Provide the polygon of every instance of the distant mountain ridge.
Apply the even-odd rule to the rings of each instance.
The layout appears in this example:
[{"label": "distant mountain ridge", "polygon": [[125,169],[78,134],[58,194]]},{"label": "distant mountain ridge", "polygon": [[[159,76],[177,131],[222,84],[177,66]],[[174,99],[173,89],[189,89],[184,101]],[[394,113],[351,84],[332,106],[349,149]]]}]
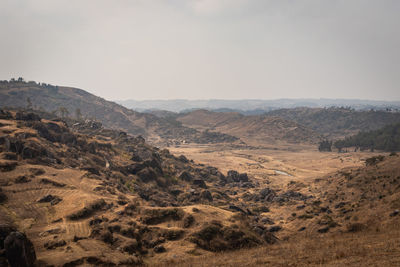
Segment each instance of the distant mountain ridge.
[{"label": "distant mountain ridge", "polygon": [[136,100],[121,100],[116,102],[124,106],[138,111],[159,110],[163,110],[175,112],[189,111],[195,109],[205,109],[215,111],[221,109],[228,109],[232,111],[244,112],[247,111],[258,111],[258,113],[269,111],[282,108],[311,107],[350,107],[358,110],[381,109],[395,109],[400,110],[400,101],[386,101],[370,100],[348,99],[286,99],[264,100],[255,99],[233,100],[216,99],[204,100],[194,100],[176,99],[174,100],[144,100],[140,101]]}]

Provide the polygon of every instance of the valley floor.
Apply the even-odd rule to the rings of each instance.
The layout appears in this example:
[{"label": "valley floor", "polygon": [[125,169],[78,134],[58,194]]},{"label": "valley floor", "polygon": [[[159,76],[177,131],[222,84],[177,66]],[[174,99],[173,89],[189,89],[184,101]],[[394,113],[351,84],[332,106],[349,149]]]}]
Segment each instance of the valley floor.
[{"label": "valley floor", "polygon": [[232,169],[252,175],[261,182],[266,178],[272,183],[277,185],[286,183],[292,180],[306,182],[313,180],[346,167],[356,167],[364,165],[365,159],[383,153],[359,152],[342,153],[328,152],[319,152],[316,146],[312,145],[286,145],[288,144],[266,146],[262,144],[252,146],[212,145],[187,144],[168,148],[172,153],[177,155],[182,154],[189,158],[201,163],[214,166],[225,172]]},{"label": "valley floor", "polygon": [[[357,233],[348,233],[341,228],[331,233],[319,234],[313,229],[309,231],[298,232],[296,223],[289,218],[294,209],[288,205],[271,207],[270,218],[281,225],[283,230],[276,234],[282,240],[276,244],[264,247],[221,253],[214,256],[202,255],[195,257],[189,257],[183,261],[171,259],[169,263],[157,262],[156,265],[167,266],[400,266],[400,224],[398,219],[386,223],[386,218],[381,218],[383,225],[369,228]],[[333,152],[321,153],[315,147],[303,145],[259,147],[248,147],[204,145],[183,145],[185,146],[169,147],[170,151],[175,154],[182,154],[201,163],[216,166],[224,172],[233,169],[248,173],[262,185],[281,190],[287,190],[294,181],[299,190],[316,194],[325,191],[314,181],[325,177],[340,170],[365,166],[365,159],[385,153],[360,152],[340,153]]]}]

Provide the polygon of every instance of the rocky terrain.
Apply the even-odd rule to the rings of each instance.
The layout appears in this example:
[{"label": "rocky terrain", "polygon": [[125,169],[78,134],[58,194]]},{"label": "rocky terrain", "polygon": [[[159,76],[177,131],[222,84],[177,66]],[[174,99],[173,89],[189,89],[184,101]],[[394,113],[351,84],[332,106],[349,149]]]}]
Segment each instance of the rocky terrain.
[{"label": "rocky terrain", "polygon": [[12,264],[16,252],[19,256],[22,250],[26,252],[20,259],[42,265],[65,266],[91,265],[100,266],[126,266],[183,261],[190,258],[241,249],[286,243],[305,233],[310,236],[356,233],[392,225],[399,221],[400,177],[400,158],[397,154],[368,158],[363,166],[345,168],[310,181],[289,180],[287,184],[278,184],[268,177],[262,180],[247,173],[230,170],[223,173],[214,167],[194,162],[183,155],[175,156],[166,149],[161,149],[148,145],[143,137],[130,135],[125,132],[105,128],[97,121],[66,121],[59,118],[50,120],[31,112],[22,110],[0,110],[0,183],[1,219],[0,236],[1,262]]},{"label": "rocky terrain", "polygon": [[261,235],[253,230],[254,219],[248,217],[250,211],[234,205],[235,201],[226,189],[237,188],[234,195],[254,186],[247,175],[231,171],[226,176],[214,168],[193,163],[183,156],[177,157],[170,154],[167,149],[161,150],[148,145],[142,137],[133,137],[124,132],[104,129],[99,123],[74,123],[71,127],[62,120],[45,120],[34,113],[1,110],[1,139],[1,197],[2,221],[9,229],[10,234],[16,229],[25,233],[34,245],[38,261],[43,264],[72,266],[86,263],[100,265],[120,265],[141,264],[145,259],[159,253],[170,252],[179,253],[175,246],[210,251],[219,251],[249,247],[274,242],[276,238],[264,228]]}]

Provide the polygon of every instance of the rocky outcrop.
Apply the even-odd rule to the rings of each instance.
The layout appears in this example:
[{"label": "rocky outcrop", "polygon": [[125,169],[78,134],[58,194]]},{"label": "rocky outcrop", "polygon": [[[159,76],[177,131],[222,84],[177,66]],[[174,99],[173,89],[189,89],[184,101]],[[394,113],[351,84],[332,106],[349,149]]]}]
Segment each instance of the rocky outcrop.
[{"label": "rocky outcrop", "polygon": [[11,266],[26,267],[31,267],[35,266],[36,256],[34,248],[32,242],[27,238],[25,234],[17,231],[13,226],[5,225],[0,225],[0,251],[3,250],[4,251],[3,256],[0,256],[0,263],[4,263],[8,262]]},{"label": "rocky outcrop", "polygon": [[263,241],[250,232],[246,233],[238,228],[223,226],[220,222],[216,221],[212,221],[211,223],[204,225],[202,229],[196,232],[190,237],[190,241],[194,243],[201,248],[211,251],[222,251],[242,248],[251,247],[258,245],[263,243]]}]

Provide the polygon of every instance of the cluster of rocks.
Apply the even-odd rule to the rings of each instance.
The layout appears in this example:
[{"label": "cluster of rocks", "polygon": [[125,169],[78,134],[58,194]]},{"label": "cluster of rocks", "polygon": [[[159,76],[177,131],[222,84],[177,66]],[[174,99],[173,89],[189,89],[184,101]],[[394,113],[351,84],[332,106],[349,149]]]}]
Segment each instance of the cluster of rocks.
[{"label": "cluster of rocks", "polygon": [[252,247],[262,244],[267,243],[272,243],[276,241],[276,238],[269,232],[264,229],[259,233],[251,231],[244,231],[244,227],[239,225],[235,224],[231,226],[224,226],[221,222],[217,221],[212,221],[204,225],[199,231],[195,232],[190,236],[189,240],[194,243],[201,248],[207,250],[216,252],[221,251],[229,250]]},{"label": "cluster of rocks", "polygon": [[133,204],[129,204],[123,210],[122,215],[140,215],[139,221],[127,220],[127,217],[120,215],[118,218],[110,219],[106,217],[96,217],[90,221],[91,233],[91,237],[99,240],[107,244],[116,249],[118,249],[137,257],[138,259],[152,250],[156,253],[162,253],[166,251],[165,247],[161,245],[167,241],[173,241],[181,239],[186,232],[182,229],[169,229],[152,226],[161,223],[171,221],[182,221],[183,227],[186,228],[191,227],[194,222],[194,217],[185,213],[181,208],[159,208],[139,210],[137,206]]}]

